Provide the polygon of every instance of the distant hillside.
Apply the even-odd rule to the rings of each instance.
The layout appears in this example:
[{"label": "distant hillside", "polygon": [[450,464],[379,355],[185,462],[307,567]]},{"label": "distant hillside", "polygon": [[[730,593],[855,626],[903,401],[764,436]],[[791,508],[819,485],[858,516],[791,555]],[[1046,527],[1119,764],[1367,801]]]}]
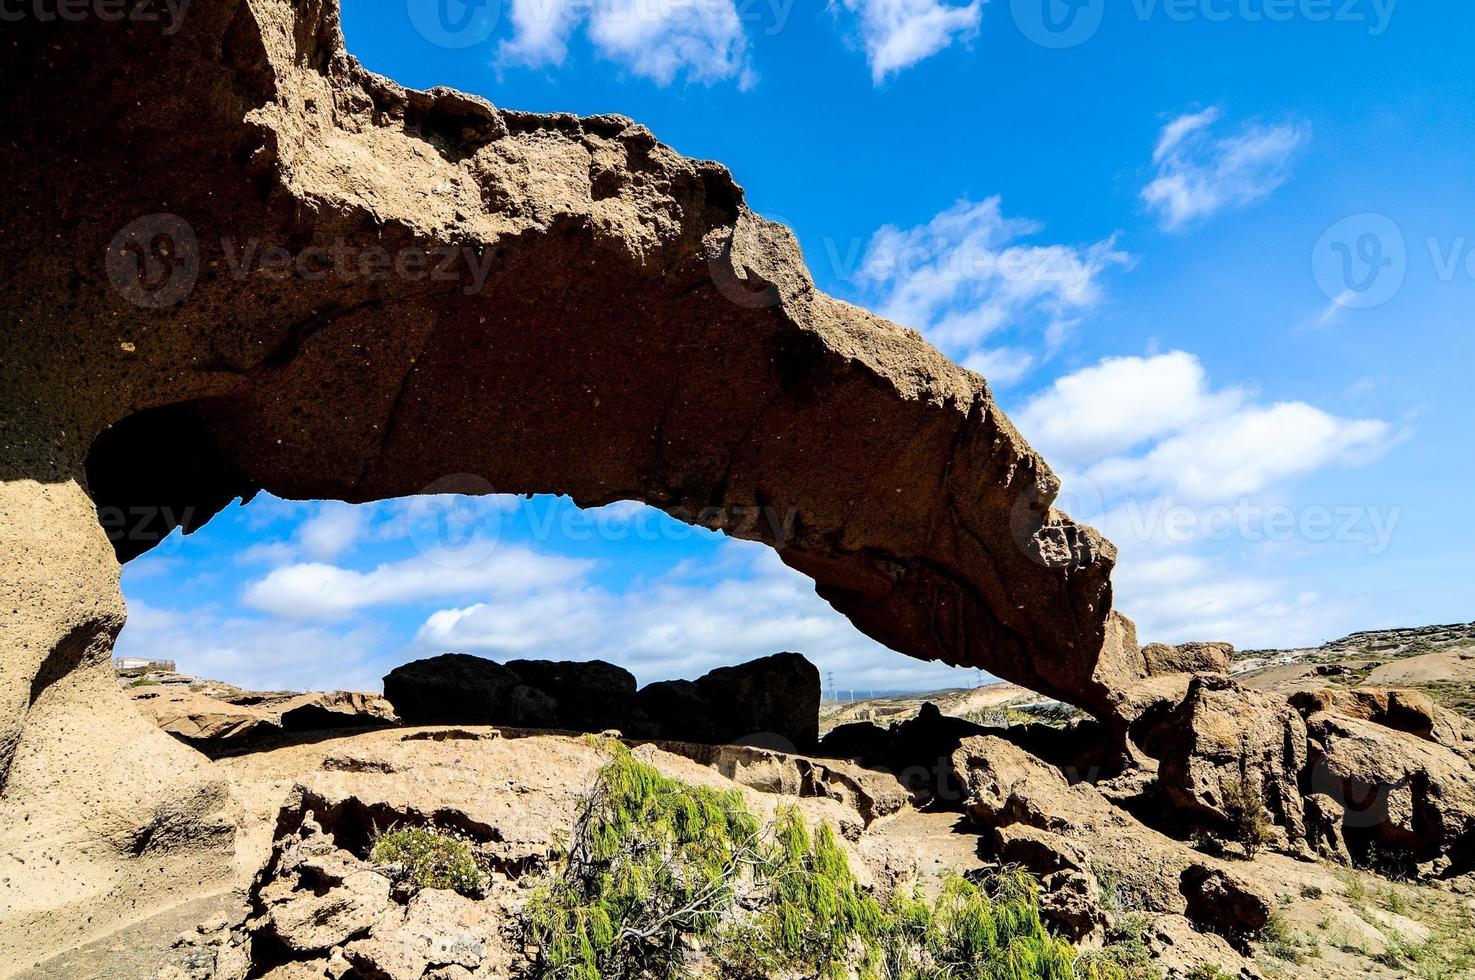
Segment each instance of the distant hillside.
[{"label": "distant hillside", "polygon": [[1000,682],[971,689],[957,689],[888,695],[854,701],[824,703],[821,707],[821,731],[826,732],[845,724],[868,721],[884,727],[916,717],[923,705],[929,703],[937,705],[943,714],[985,724],[1004,724],[1045,720],[1059,720],[1080,715],[1077,710],[1015,685]]},{"label": "distant hillside", "polygon": [[1322,682],[1352,687],[1409,688],[1423,691],[1451,709],[1475,718],[1475,623],[1358,632],[1316,648],[1245,651],[1237,655],[1233,674],[1244,684],[1261,689],[1287,691]]}]

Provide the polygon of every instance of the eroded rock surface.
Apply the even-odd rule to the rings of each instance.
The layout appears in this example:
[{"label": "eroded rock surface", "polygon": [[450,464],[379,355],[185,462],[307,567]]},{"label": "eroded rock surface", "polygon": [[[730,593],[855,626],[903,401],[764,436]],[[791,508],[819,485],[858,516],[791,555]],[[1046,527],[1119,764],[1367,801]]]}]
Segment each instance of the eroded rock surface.
[{"label": "eroded rock surface", "polygon": [[[284,497],[365,501],[429,492],[561,492],[584,506],[641,499],[689,521],[769,544],[865,633],[910,656],[973,665],[1104,714],[1122,668],[1108,620],[1113,547],[1053,509],[1059,482],[997,408],[986,384],[907,331],[816,291],[792,235],[748,211],[741,188],[721,165],[682,158],[628,118],[515,113],[449,90],[410,91],[365,70],[343,50],[336,1],[196,0],[173,35],[127,19],[27,20],[7,26],[3,65],[8,191],[0,205],[7,255],[0,292],[9,329],[0,334],[0,607],[5,613],[0,701],[0,853],[33,853],[38,839],[112,841],[137,837],[127,815],[160,798],[147,773],[168,772],[168,812],[217,820],[219,790],[198,758],[171,758],[162,735],[127,730],[126,707],[102,671],[123,615],[116,562],[144,552],[177,526],[192,532],[233,499],[267,490]],[[56,916],[27,865],[0,868],[0,961],[27,947],[72,941],[200,876],[133,872],[128,848],[93,855],[70,890],[92,917]]]},{"label": "eroded rock surface", "polygon": [[1222,823],[1230,818],[1225,803],[1233,791],[1248,791],[1263,799],[1265,808],[1291,841],[1305,837],[1304,816],[1298,783],[1307,762],[1306,726],[1299,714],[1281,697],[1243,690],[1226,678],[1205,676],[1194,679],[1183,701],[1148,735],[1152,753],[1160,759],[1159,780],[1170,799],[1180,808]]}]

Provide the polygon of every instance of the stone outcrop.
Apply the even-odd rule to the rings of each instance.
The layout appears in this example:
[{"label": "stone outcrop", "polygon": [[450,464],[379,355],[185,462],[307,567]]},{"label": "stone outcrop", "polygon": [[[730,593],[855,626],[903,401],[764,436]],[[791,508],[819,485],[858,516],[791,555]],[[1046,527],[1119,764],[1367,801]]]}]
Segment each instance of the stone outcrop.
[{"label": "stone outcrop", "polygon": [[[962,807],[975,827],[993,832],[996,845],[1037,872],[1077,890],[1072,874],[1109,875],[1117,889],[1140,911],[1170,915],[1187,915],[1197,926],[1213,931],[1226,927],[1242,938],[1264,924],[1257,910],[1268,914],[1272,902],[1262,889],[1224,863],[1204,856],[1144,825],[1105,798],[1093,785],[1071,783],[1057,770],[999,738],[980,737],[965,740],[952,758],[955,778],[966,794]],[[1219,896],[1233,913],[1221,914],[1215,910],[1209,896]]]},{"label": "stone outcrop", "polygon": [[[536,875],[548,869],[563,848],[579,807],[609,755],[587,739],[544,735],[521,738],[478,737],[466,731],[431,729],[415,733],[372,732],[327,753],[316,770],[302,774],[274,821],[272,854],[250,887],[251,976],[272,976],[271,968],[294,964],[307,976],[344,975],[416,980],[435,978],[502,978],[519,975],[523,951],[515,929]],[[808,822],[828,821],[843,831],[842,841],[860,878],[870,880],[867,864],[853,841],[867,825],[850,803],[819,789],[817,783],[730,779],[718,771],[739,760],[724,746],[703,762],[647,744],[633,750],[640,760],[686,783],[738,790],[754,813],[768,820],[783,806],[795,806]],[[393,867],[372,861],[372,835],[390,828],[430,827],[460,837],[471,849],[486,878],[471,895],[416,887]],[[753,776],[758,753],[734,767],[735,774]],[[440,734],[441,740],[413,736]]]},{"label": "stone outcrop", "polygon": [[1266,925],[1274,908],[1273,896],[1223,869],[1203,864],[1192,864],[1182,873],[1181,890],[1187,904],[1187,915],[1190,920],[1202,924],[1212,924],[1217,932],[1240,938],[1254,937]]},{"label": "stone outcrop", "polygon": [[1345,842],[1345,808],[1335,799],[1324,794],[1314,793],[1303,797],[1306,827],[1306,841],[1309,848],[1320,857],[1345,865],[1352,864],[1352,858]]},{"label": "stone outcrop", "polygon": [[[124,705],[105,669],[123,615],[117,563],[146,551],[176,527],[193,532],[230,501],[258,493],[363,502],[434,491],[561,493],[586,506],[641,499],[684,520],[771,545],[864,633],[912,657],[975,666],[1103,714],[1120,645],[1109,632],[1111,545],[1053,508],[1060,483],[999,410],[986,383],[905,330],[817,291],[791,233],[749,211],[741,188],[721,165],[682,158],[628,118],[517,113],[451,90],[410,91],[367,71],[344,50],[336,0],[196,0],[173,34],[125,18],[29,19],[8,25],[2,83],[8,191],[0,205],[7,260],[0,289],[8,329],[0,338],[0,608],[5,610],[0,688],[0,853],[31,853],[35,835],[72,840],[127,836],[117,814],[132,813],[150,772],[169,773],[169,797],[191,812],[215,792],[204,762],[123,733]],[[148,877],[107,870],[93,875],[93,930],[175,881],[153,865]],[[64,917],[27,912],[0,896],[0,959],[59,940]],[[5,865],[9,890],[31,892],[35,871]],[[22,814],[53,813],[45,829]]]},{"label": "stone outcrop", "polygon": [[961,799],[951,763],[954,754],[966,739],[984,736],[999,737],[1067,774],[1072,783],[1098,778],[1107,768],[1109,748],[1106,729],[1090,719],[1059,727],[1046,724],[1015,725],[1008,728],[991,728],[943,713],[931,702],[924,704],[915,717],[882,728],[870,722],[849,723],[828,732],[819,745],[822,754],[849,759],[896,774],[920,801],[935,799],[951,804]]},{"label": "stone outcrop", "polygon": [[1194,678],[1183,701],[1147,734],[1143,748],[1160,761],[1159,781],[1170,800],[1180,809],[1220,823],[1228,822],[1226,799],[1235,785],[1263,798],[1264,805],[1291,842],[1303,839],[1306,832],[1298,780],[1307,763],[1306,723],[1284,698],[1242,689],[1226,678],[1207,675]]},{"label": "stone outcrop", "polygon": [[278,723],[283,730],[289,732],[321,731],[349,728],[371,728],[392,725],[399,721],[388,699],[376,695],[359,692],[338,691],[334,692],[304,694],[294,697],[279,705]]},{"label": "stone outcrop", "polygon": [[398,667],[384,678],[385,695],[406,723],[414,725],[484,725],[591,732],[617,730],[631,737],[712,744],[738,743],[784,750],[811,749],[818,743],[818,716],[821,694],[818,670],[800,654],[783,653],[737,666],[716,669],[695,681],[662,681],[638,690],[633,674],[606,662],[492,661],[462,654],[448,654]]},{"label": "stone outcrop", "polygon": [[204,693],[213,687],[201,684],[203,691],[192,690],[190,685],[170,685],[131,687],[128,692],[134,704],[155,721],[161,730],[188,740],[213,741],[262,736],[279,732],[300,732],[352,728],[369,728],[395,724],[397,719],[388,701],[376,695],[348,692],[270,695],[221,691],[227,685],[216,685],[217,694]]},{"label": "stone outcrop", "polygon": [[1234,658],[1234,647],[1228,643],[1192,642],[1176,645],[1158,643],[1146,645],[1142,650],[1147,674],[1151,676],[1209,673],[1228,674]]},{"label": "stone outcrop", "polygon": [[738,666],[719,668],[692,682],[658,682],[641,690],[638,705],[660,737],[677,740],[766,744],[774,748],[811,750],[818,744],[821,685],[818,669],[798,653],[782,653]]},{"label": "stone outcrop", "polygon": [[1292,694],[1291,702],[1306,719],[1320,712],[1331,712],[1345,717],[1363,720],[1387,728],[1407,733],[1453,751],[1469,762],[1475,762],[1475,722],[1438,705],[1427,695],[1415,691],[1369,688],[1347,689],[1324,688]]},{"label": "stone outcrop", "polygon": [[1310,767],[1306,780],[1311,792],[1328,797],[1343,809],[1343,833],[1349,846],[1375,845],[1383,859],[1426,865],[1429,872],[1466,871],[1475,865],[1475,770],[1455,752],[1410,734],[1330,712],[1313,713],[1307,721],[1311,747]]}]

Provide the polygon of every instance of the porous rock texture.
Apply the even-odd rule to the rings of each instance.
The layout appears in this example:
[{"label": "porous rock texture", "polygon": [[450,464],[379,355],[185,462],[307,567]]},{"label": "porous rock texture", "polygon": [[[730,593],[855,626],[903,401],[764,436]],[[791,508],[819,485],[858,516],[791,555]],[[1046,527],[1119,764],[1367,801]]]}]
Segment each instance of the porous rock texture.
[{"label": "porous rock texture", "polygon": [[97,17],[10,22],[0,67],[8,190],[0,201],[4,323],[0,349],[0,963],[80,939],[226,873],[231,822],[222,785],[205,763],[128,710],[107,669],[110,649],[124,618],[118,567],[178,526],[192,532],[232,499],[267,490],[284,497],[366,501],[435,491],[564,493],[583,506],[642,499],[683,519],[770,544],[861,630],[907,655],[976,666],[1104,715],[1116,689],[1145,672],[1134,637],[1110,612],[1111,545],[1052,509],[1059,483],[995,406],[986,384],[907,331],[815,291],[792,235],[747,210],[741,189],[721,165],[684,159],[622,116],[525,115],[447,90],[411,92],[366,71],[344,51],[335,0],[195,0],[178,24]]}]

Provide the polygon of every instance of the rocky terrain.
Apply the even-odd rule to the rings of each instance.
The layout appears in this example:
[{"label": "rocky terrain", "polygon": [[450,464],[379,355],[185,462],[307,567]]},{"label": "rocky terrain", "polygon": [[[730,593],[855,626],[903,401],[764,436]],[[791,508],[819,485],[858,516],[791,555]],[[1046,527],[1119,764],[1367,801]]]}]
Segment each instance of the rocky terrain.
[{"label": "rocky terrain", "polygon": [[[904,329],[818,292],[789,231],[754,214],[724,166],[682,157],[624,116],[531,115],[446,89],[412,91],[366,70],[344,49],[336,0],[196,0],[175,35],[120,18],[30,18],[7,25],[0,132],[7,159],[0,369],[0,973],[94,976],[416,978],[499,976],[632,938],[644,954],[725,970],[702,927],[740,926],[761,943],[731,943],[725,954],[790,955],[828,937],[831,958],[865,954],[864,936],[900,944],[904,968],[951,962],[959,919],[1012,934],[1002,956],[1053,976],[1371,976],[1468,974],[1475,803],[1471,721],[1395,680],[1431,687],[1465,676],[1458,640],[1407,636],[1385,651],[1353,637],[1359,665],[1289,660],[1240,671],[1226,644],[1142,645],[1112,599],[1113,545],[1055,509],[1060,482],[998,408],[988,384]],[[475,664],[456,658],[391,674],[383,703],[363,694],[259,695],[167,676],[120,690],[110,659],[124,619],[120,565],[263,490],[285,498],[363,502],[432,493],[561,493],[583,507],[642,500],[682,520],[768,545],[861,631],[906,656],[981,669],[1075,710],[1035,721],[916,704],[914,715],[834,722],[820,741],[817,677],[793,661],[640,689],[615,665]],[[688,933],[616,929],[599,887],[618,879],[632,915],[696,851],[696,902],[727,899],[721,915],[672,910]],[[214,897],[240,894],[148,963],[145,942]],[[342,255],[453,275],[369,275],[360,262],[326,275],[323,257]],[[292,274],[239,266],[241,241],[288,258]],[[639,801],[569,847],[588,813],[612,799]],[[526,923],[525,886],[556,901],[540,932]],[[624,842],[643,863],[633,878],[609,873]],[[788,741],[794,753],[729,743],[766,733]]]},{"label": "rocky terrain", "polygon": [[1316,648],[1246,651],[1236,656],[1232,672],[1244,685],[1270,690],[1291,691],[1317,681],[1338,686],[1378,688],[1396,687],[1424,692],[1445,708],[1475,718],[1475,624],[1359,632]]},{"label": "rocky terrain", "polygon": [[246,691],[227,684],[175,672],[148,671],[120,673],[118,682],[134,703],[164,731],[191,741],[262,736],[279,732],[297,732],[392,725],[398,721],[392,705],[381,696],[351,692],[300,693]]},{"label": "rocky terrain", "polygon": [[[162,977],[499,977],[528,974],[537,955],[520,926],[615,738],[633,747],[636,759],[685,784],[739,790],[751,811],[767,819],[793,804],[810,824],[834,826],[866,893],[885,897],[915,886],[936,895],[954,875],[979,880],[1021,866],[1039,882],[1044,921],[1080,949],[1080,968],[1117,968],[1109,977],[1458,977],[1475,970],[1475,853],[1475,726],[1414,692],[1309,685],[1287,695],[1252,690],[1221,674],[1171,675],[1182,699],[1157,702],[1129,737],[1135,762],[1114,767],[1107,728],[1090,718],[1040,720],[997,710],[1019,695],[995,687],[942,699],[950,708],[986,709],[979,720],[951,716],[930,702],[883,728],[866,721],[837,724],[810,753],[605,732],[600,738],[456,721],[474,708],[484,716],[535,711],[546,726],[591,732],[617,715],[647,725],[633,680],[610,664],[491,663],[468,657],[442,657],[402,667],[385,680],[389,706],[358,695],[382,729],[361,732],[221,727],[192,743],[216,759],[241,805],[234,892],[174,914],[40,966],[35,976],[88,976],[114,962]],[[375,834],[390,827],[436,827],[468,842],[487,877],[475,894],[408,885],[372,853]],[[808,679],[814,668],[788,655],[717,672],[695,683],[714,704],[736,700],[759,677],[769,684],[768,717],[819,716],[818,682],[785,684],[777,669]],[[313,696],[251,695],[208,682],[145,674],[160,687],[193,687],[195,697],[285,704]],[[414,728],[397,724],[389,708],[416,719]],[[1199,656],[1194,647],[1143,656]],[[591,698],[604,682],[612,692],[603,703]],[[139,708],[167,723],[146,698]]]},{"label": "rocky terrain", "polygon": [[952,689],[911,694],[895,694],[845,701],[827,701],[822,704],[820,718],[821,729],[826,732],[845,724],[860,722],[872,722],[883,726],[915,718],[927,704],[935,705],[944,715],[985,724],[1025,723],[1036,720],[1066,720],[1084,715],[1080,711],[1053,699],[1047,699],[1016,685],[1005,683],[993,683],[970,689]]}]

